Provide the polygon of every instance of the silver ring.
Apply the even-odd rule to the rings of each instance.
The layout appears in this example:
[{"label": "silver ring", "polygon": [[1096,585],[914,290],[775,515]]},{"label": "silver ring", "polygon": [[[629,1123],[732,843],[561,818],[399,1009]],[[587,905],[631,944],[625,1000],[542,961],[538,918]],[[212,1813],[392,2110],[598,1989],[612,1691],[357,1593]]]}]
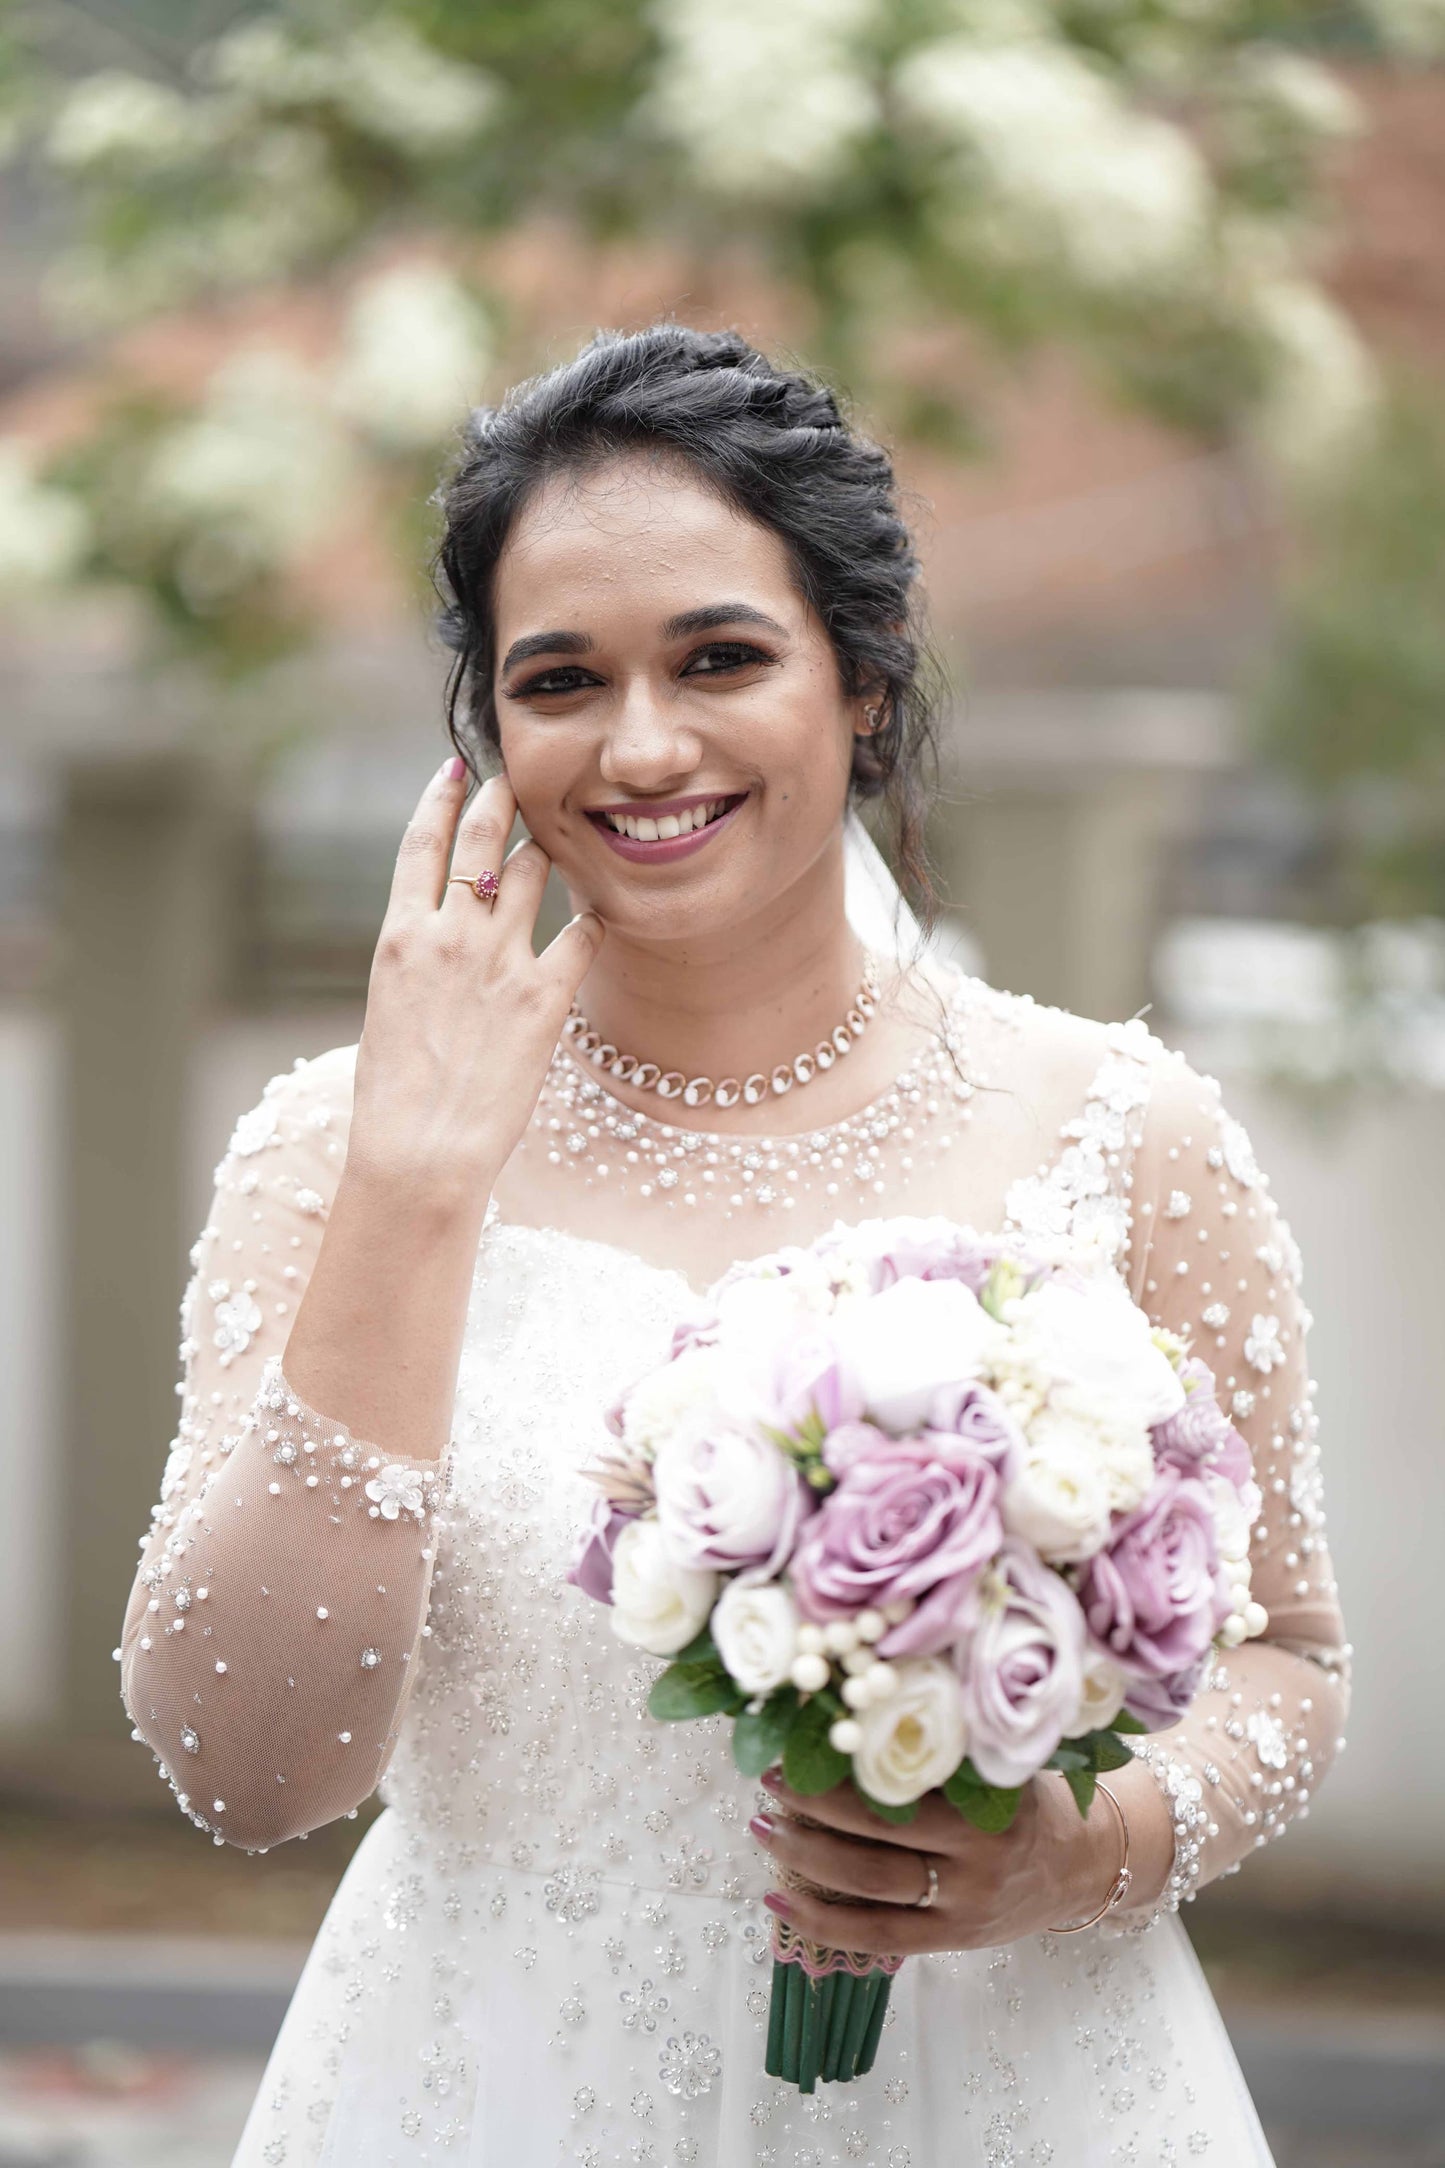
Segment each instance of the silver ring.
[{"label": "silver ring", "polygon": [[934,1905],[939,1894],[939,1877],[937,1869],[929,1855],[920,1855],[928,1875],[928,1887],[925,1893],[915,1900],[915,1908],[924,1909]]}]

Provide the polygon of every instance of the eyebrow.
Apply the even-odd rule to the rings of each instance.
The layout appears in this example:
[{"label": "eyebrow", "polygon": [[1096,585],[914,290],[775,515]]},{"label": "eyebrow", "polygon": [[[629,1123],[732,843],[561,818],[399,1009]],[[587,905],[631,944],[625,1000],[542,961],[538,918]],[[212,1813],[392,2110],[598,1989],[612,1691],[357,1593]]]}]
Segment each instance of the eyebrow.
[{"label": "eyebrow", "polygon": [[[733,601],[697,607],[666,619],[661,629],[664,640],[671,642],[694,633],[739,623],[756,625],[786,637],[786,628],[757,607],[743,602]],[[503,677],[518,665],[542,654],[583,654],[593,651],[597,644],[587,633],[558,630],[522,636],[508,650],[501,667]]]}]

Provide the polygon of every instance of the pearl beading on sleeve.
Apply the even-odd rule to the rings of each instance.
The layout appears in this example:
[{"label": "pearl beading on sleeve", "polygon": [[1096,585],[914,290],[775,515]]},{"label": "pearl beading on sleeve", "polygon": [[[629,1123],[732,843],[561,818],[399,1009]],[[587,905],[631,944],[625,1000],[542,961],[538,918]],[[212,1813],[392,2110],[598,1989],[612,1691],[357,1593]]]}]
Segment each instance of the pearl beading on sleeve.
[{"label": "pearl beading on sleeve", "polygon": [[1314,1793],[1342,1744],[1351,1686],[1351,1656],[1326,1539],[1318,1421],[1304,1347],[1312,1319],[1302,1295],[1302,1259],[1242,1126],[1223,1105],[1220,1085],[1156,1042],[1157,1065],[1147,1118],[1135,1135],[1134,1217],[1129,1266],[1131,1290],[1154,1321],[1185,1338],[1214,1371],[1219,1398],[1251,1450],[1261,1506],[1249,1536],[1250,1588],[1270,1617],[1263,1636],[1217,1651],[1196,1700],[1176,1726],[1130,1743],[1156,1779],[1174,1825],[1171,1875],[1156,1905],[1101,1922],[1107,1934],[1140,1934],[1306,1816]]}]

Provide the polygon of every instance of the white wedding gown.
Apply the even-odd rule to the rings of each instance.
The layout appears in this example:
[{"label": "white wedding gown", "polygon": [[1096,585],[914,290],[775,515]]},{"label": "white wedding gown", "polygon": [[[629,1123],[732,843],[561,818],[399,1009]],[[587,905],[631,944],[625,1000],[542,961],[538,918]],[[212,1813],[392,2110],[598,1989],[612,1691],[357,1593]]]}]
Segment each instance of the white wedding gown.
[{"label": "white wedding gown", "polygon": [[[380,1781],[385,1808],[348,1868],[306,1965],[235,2156],[235,2168],[409,2168],[415,2163],[652,2168],[1097,2168],[1208,2160],[1220,2168],[1264,2168],[1271,2155],[1177,1909],[905,1964],[873,2072],[805,2099],[763,2073],[769,1966],[768,1863],[746,1828],[761,1795],[733,1769],[724,1719],[663,1727],[643,1706],[658,1665],[615,1641],[605,1611],[563,1578],[592,1495],[580,1473],[609,1400],[667,1349],[694,1290],[678,1270],[592,1236],[509,1222],[493,1199],[475,1267],[446,1481],[406,1468],[289,1395],[278,1362],[344,1157],[354,1048],[278,1076],[232,1137],[186,1299],[182,1417],[124,1629],[125,1703],[194,1820],[221,1840],[264,1847],[351,1810]],[[958,1169],[877,1202],[1102,1247],[1155,1316],[1191,1327],[1253,1449],[1265,1504],[1252,1555],[1270,1635],[1228,1655],[1183,1723],[1143,1743],[1177,1814],[1176,1896],[1232,1868],[1301,1813],[1332,1755],[1348,1704],[1349,1662],[1324,1533],[1297,1250],[1218,1091],[1138,1026],[1104,1027],[973,983],[983,1029],[1031,1077],[1048,1054],[1064,1136],[1043,1164],[1009,1130],[1017,1095],[983,1096]],[[760,1220],[740,1255],[808,1235]],[[991,1196],[989,1169],[1007,1206],[985,1221],[967,1205]]]}]

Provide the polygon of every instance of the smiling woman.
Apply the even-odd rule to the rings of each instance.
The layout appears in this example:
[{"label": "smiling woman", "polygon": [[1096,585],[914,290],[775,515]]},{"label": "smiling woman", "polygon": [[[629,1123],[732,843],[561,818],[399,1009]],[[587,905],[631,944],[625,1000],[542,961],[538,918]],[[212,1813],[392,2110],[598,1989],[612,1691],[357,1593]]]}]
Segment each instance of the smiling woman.
[{"label": "smiling woman", "polygon": [[[121,1634],[125,1704],[189,1815],[217,1840],[262,1850],[354,1810],[380,1783],[385,1808],[348,1870],[296,1993],[236,2157],[236,2168],[381,2168],[461,2157],[494,2163],[814,2164],[1211,2159],[1268,2168],[1265,2141],[1176,1909],[1303,1812],[1330,1760],[1348,1699],[1348,1658],[1324,1536],[1297,1253],[1218,1091],[1143,1030],[1044,1008],[853,922],[847,828],[859,799],[884,797],[918,895],[929,726],[911,547],[884,452],[845,425],[832,394],[741,340],[668,326],[611,336],[472,420],[442,507],[453,758],[425,787],[401,843],[359,1041],[275,1078],[231,1138],[183,1307],[181,1415]],[[748,1799],[725,1736],[669,1741],[645,1712],[650,1668],[565,1577],[598,1495],[582,1472],[631,1386],[683,1348],[702,1289],[781,1246],[927,1215],[1012,1242],[1045,1239],[1079,1269],[1119,1275],[1154,1327],[1202,1344],[1256,1467],[1260,1514],[1221,1526],[1219,1574],[1237,1594],[1245,1552],[1272,1638],[1248,1640],[1206,1675],[1152,1680],[1153,1739],[1110,1773],[1128,1847],[1130,1918],[1102,1919],[1121,1890],[1118,1825],[1044,1767],[1008,1831],[884,1823],[845,1787]],[[879,2073],[816,2115],[762,2075],[770,1900],[816,1941],[825,1905],[859,1951],[910,1951]],[[1024,1721],[1042,1675],[1068,1735],[1095,1728],[1137,1636],[1118,1604],[1085,1610],[1060,1579],[1050,1615],[1079,1662],[1059,1671],[1018,1605],[1003,1617],[999,1706],[968,1702],[972,1748]],[[705,1589],[647,1516],[596,1541],[624,1547],[634,1609],[686,1621]],[[874,1655],[848,1685],[905,1759],[966,1689],[936,1656],[932,1702],[880,1699]],[[1147,1608],[1173,1539],[1128,1526],[1127,1597]],[[741,1362],[727,1420],[765,1442],[767,1396]],[[1073,1444],[1034,1421],[1029,1444],[1066,1504]],[[578,915],[538,954],[535,921],[553,868]],[[797,1630],[797,1690],[817,1696],[821,1659]],[[889,1335],[899,1388],[921,1388],[920,1360]],[[664,1392],[651,1420],[675,1428],[689,1409]],[[840,1404],[804,1419],[841,1443]]]}]

